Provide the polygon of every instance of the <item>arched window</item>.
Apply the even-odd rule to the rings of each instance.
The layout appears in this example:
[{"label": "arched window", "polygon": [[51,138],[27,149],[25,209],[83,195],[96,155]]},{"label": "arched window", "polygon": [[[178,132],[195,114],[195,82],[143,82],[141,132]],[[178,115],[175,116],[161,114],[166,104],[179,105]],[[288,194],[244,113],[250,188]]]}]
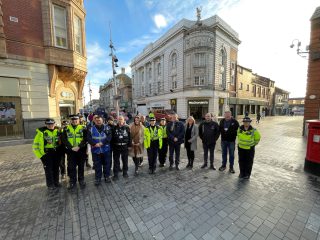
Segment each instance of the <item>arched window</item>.
[{"label": "arched window", "polygon": [[171,55],[171,68],[174,69],[177,67],[177,55],[178,54],[174,53]]},{"label": "arched window", "polygon": [[161,63],[158,63],[157,68],[157,75],[160,76],[161,76]]},{"label": "arched window", "polygon": [[226,53],[224,49],[221,49],[219,56],[220,73],[219,84],[219,86],[225,89],[226,89],[226,76],[227,64]]}]

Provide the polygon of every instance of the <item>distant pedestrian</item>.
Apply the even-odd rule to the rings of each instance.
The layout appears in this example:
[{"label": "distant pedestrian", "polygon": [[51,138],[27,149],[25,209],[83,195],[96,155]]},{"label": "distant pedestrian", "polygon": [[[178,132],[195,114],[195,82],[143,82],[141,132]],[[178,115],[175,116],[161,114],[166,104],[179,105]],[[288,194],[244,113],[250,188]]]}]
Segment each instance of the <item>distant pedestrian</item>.
[{"label": "distant pedestrian", "polygon": [[132,142],[132,146],[129,151],[129,154],[132,158],[135,165],[135,175],[139,174],[138,173],[138,168],[142,161],[144,150],[144,127],[140,121],[140,117],[135,115],[134,120],[134,121],[130,127],[130,131]]},{"label": "distant pedestrian", "polygon": [[259,113],[258,111],[256,118],[256,123],[258,123],[259,124],[261,117],[260,111]]},{"label": "distant pedestrian", "polygon": [[197,140],[199,132],[198,127],[195,123],[195,119],[191,116],[189,116],[185,127],[185,147],[187,151],[188,163],[186,167],[187,168],[193,168],[193,165],[195,157],[195,152],[197,149]]},{"label": "distant pedestrian", "polygon": [[53,190],[57,187],[59,187],[62,185],[59,182],[59,170],[60,156],[57,151],[57,149],[59,146],[59,129],[55,125],[54,119],[45,119],[45,127],[38,128],[36,131],[37,133],[34,139],[33,144],[33,151],[37,158],[40,158],[42,162],[44,168],[46,180],[46,184],[49,190]]},{"label": "distant pedestrian", "polygon": [[249,179],[250,178],[252,169],[255,151],[255,147],[259,142],[261,137],[260,134],[257,129],[253,128],[250,124],[252,120],[248,117],[244,117],[246,118],[243,118],[243,125],[239,128],[237,132],[238,140],[238,149],[239,163],[240,173],[239,178]]},{"label": "distant pedestrian", "polygon": [[219,126],[221,137],[222,160],[222,165],[219,169],[219,171],[223,171],[226,169],[227,163],[228,153],[229,151],[229,172],[231,173],[235,173],[234,168],[234,158],[235,146],[235,142],[237,135],[237,131],[239,127],[239,124],[237,120],[232,117],[231,112],[230,110],[226,110],[224,114],[224,119],[220,120]]},{"label": "distant pedestrian", "polygon": [[178,120],[178,115],[174,113],[171,117],[171,121],[170,121],[167,126],[167,130],[169,149],[169,158],[170,164],[169,169],[171,170],[173,169],[174,159],[174,152],[175,154],[175,166],[176,170],[180,170],[179,166],[180,158],[180,151],[181,145],[184,141],[185,130],[184,127],[183,123]]},{"label": "distant pedestrian", "polygon": [[200,124],[199,129],[199,134],[201,141],[202,139],[204,154],[204,162],[202,166],[201,167],[202,169],[207,167],[208,165],[208,151],[210,151],[210,169],[215,170],[217,169],[214,166],[214,153],[216,142],[218,139],[220,135],[219,126],[216,122],[212,120],[212,115],[208,112],[205,116],[205,121]]}]

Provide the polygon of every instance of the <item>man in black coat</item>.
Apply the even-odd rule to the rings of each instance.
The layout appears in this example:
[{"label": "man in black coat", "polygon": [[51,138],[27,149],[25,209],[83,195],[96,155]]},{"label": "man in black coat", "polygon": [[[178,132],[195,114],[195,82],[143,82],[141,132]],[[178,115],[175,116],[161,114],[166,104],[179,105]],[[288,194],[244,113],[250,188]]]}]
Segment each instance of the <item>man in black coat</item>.
[{"label": "man in black coat", "polygon": [[200,167],[202,168],[206,168],[208,164],[208,151],[210,151],[210,169],[215,170],[216,170],[213,163],[214,161],[214,153],[216,142],[220,135],[219,126],[216,122],[212,120],[212,115],[208,112],[205,116],[205,121],[200,124],[199,129],[199,136],[201,139],[203,144],[204,156],[204,164]]},{"label": "man in black coat", "polygon": [[229,152],[229,172],[231,173],[235,173],[233,166],[234,166],[235,141],[237,136],[237,131],[239,127],[239,123],[236,119],[232,118],[230,110],[226,110],[224,114],[224,119],[221,120],[219,124],[220,131],[221,135],[221,139],[222,159],[222,165],[219,169],[219,171],[223,171],[226,170],[228,150]]},{"label": "man in black coat", "polygon": [[171,121],[167,124],[167,128],[166,129],[168,138],[169,150],[169,159],[170,165],[169,170],[173,169],[173,157],[175,151],[175,164],[176,170],[179,170],[180,154],[180,149],[181,145],[184,141],[185,130],[184,127],[183,123],[178,120],[178,115],[174,113],[171,117]]}]

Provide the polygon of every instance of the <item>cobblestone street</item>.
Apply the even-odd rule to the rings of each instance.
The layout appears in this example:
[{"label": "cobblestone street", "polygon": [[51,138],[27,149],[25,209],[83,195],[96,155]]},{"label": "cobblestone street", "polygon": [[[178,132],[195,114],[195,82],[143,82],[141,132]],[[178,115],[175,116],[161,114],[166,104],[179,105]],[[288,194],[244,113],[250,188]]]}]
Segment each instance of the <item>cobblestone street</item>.
[{"label": "cobblestone street", "polygon": [[[0,148],[1,157],[0,162],[0,239],[107,239],[111,240],[130,239],[185,239],[189,240],[198,239],[208,240],[217,239],[274,239],[293,239],[320,240],[320,179],[303,171],[306,145],[306,141],[302,136],[302,117],[270,117],[262,120],[258,126],[262,137],[261,141],[256,148],[256,154],[251,180],[239,180],[238,176],[239,172],[237,163],[235,167],[236,174],[200,169],[202,162],[202,148],[199,143],[194,170],[186,170],[186,151],[182,149],[181,171],[169,171],[168,165],[162,169],[158,168],[155,175],[148,175],[146,156],[139,177],[133,177],[134,167],[130,157],[129,178],[110,183],[104,183],[98,187],[94,187],[94,170],[86,170],[87,187],[83,190],[79,188],[73,191],[66,190],[67,182],[63,182],[63,187],[55,192],[48,192],[45,183],[44,173],[40,159],[35,158],[32,152],[31,144]],[[221,165],[220,141],[215,152],[215,168]]]}]

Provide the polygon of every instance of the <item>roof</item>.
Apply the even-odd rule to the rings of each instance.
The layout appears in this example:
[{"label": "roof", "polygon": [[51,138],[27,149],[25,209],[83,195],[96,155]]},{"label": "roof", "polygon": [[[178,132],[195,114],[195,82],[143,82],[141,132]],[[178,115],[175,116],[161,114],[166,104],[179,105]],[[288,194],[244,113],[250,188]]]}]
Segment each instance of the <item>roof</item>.
[{"label": "roof", "polygon": [[320,6],[318,7],[317,8],[311,18],[311,20],[315,20],[316,18],[320,18]]},{"label": "roof", "polygon": [[275,87],[275,92],[278,93],[276,92],[281,93],[283,93],[287,94],[291,93],[278,87]]}]

